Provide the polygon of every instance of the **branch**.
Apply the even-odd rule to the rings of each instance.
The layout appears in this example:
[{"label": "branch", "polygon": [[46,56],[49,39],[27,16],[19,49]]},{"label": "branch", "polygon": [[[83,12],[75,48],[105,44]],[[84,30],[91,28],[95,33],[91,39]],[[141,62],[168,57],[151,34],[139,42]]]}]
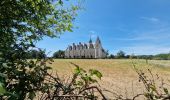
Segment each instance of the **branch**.
[{"label": "branch", "polygon": [[100,94],[102,96],[103,100],[108,100],[106,98],[99,88],[95,86],[91,86],[91,87],[86,88],[79,92],[79,94],[80,94],[85,91],[88,90],[93,89],[93,88],[97,90]]}]

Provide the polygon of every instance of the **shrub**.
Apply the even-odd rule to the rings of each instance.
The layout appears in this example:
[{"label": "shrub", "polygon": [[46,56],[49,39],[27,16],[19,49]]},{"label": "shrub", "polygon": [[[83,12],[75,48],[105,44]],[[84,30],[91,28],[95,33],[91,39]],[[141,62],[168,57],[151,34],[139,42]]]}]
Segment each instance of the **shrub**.
[{"label": "shrub", "polygon": [[97,91],[101,96],[104,100],[106,100],[105,96],[103,95],[101,90],[96,86],[93,84],[98,82],[96,78],[101,79],[102,75],[99,71],[94,69],[90,69],[89,71],[85,71],[85,70],[81,68],[77,65],[73,63],[70,64],[72,64],[76,67],[72,77],[70,78],[72,79],[66,79],[65,78],[66,82],[62,81],[64,79],[61,79],[58,75],[54,76],[52,74],[48,74],[48,75],[45,79],[45,84],[48,85],[44,91],[42,93],[41,97],[44,97],[44,99],[50,99],[48,100],[58,99],[62,99],[67,98],[71,99],[80,97],[92,100],[96,100],[98,97],[99,96],[95,96],[95,92],[94,89],[98,90]]},{"label": "shrub", "polygon": [[[29,54],[31,49],[35,49],[35,42],[42,40],[44,36],[51,37],[56,37],[60,34],[66,31],[72,31],[73,25],[72,23],[76,15],[76,11],[80,8],[77,6],[69,6],[70,8],[64,6],[62,0],[57,0],[54,5],[52,0],[1,0],[0,3],[0,87],[1,99],[15,100],[34,99],[36,91],[43,91],[44,87],[46,86],[43,82],[45,78],[48,74],[47,70],[51,68],[45,64],[52,60],[45,58],[45,56],[38,57],[38,59],[32,60],[28,60],[30,55]],[[37,51],[41,53],[41,50]]]}]

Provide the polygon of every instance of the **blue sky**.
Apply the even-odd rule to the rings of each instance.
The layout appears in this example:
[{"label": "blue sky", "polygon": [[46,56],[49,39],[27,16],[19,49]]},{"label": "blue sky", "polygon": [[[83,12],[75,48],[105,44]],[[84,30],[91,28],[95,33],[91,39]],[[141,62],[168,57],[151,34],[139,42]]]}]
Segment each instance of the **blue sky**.
[{"label": "blue sky", "polygon": [[52,52],[48,55],[51,55],[55,51],[60,49],[64,51],[69,44],[82,42],[83,43],[88,42],[91,35],[93,41],[95,41],[96,37],[99,36],[102,42],[103,47],[111,53],[116,54],[120,50],[126,51],[126,54],[135,54],[139,55],[144,54],[148,54],[168,53],[170,50],[170,0],[85,0],[83,3],[84,10],[79,11],[78,16],[74,23],[79,28],[75,28],[73,32],[66,32],[59,37],[61,38],[55,38],[53,39],[49,38],[45,38],[41,41],[37,43],[38,47],[46,49],[47,52]]}]

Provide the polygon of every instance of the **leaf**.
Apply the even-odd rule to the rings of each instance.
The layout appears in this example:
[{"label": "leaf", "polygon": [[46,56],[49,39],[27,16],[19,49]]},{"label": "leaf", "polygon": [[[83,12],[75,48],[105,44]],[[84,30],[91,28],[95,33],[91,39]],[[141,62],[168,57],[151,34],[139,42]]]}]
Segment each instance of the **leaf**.
[{"label": "leaf", "polygon": [[93,83],[97,82],[98,81],[94,79],[90,77],[89,76],[89,81]]},{"label": "leaf", "polygon": [[94,75],[100,79],[101,79],[102,75],[100,71],[99,73],[99,71],[94,69],[90,69],[89,71],[91,75]]},{"label": "leaf", "polygon": [[75,70],[75,74],[85,73],[86,71],[85,70],[81,68],[77,65],[73,63],[70,64],[72,64],[76,67]]},{"label": "leaf", "polygon": [[7,75],[2,73],[0,73],[0,77],[5,78],[7,77]]},{"label": "leaf", "polygon": [[85,84],[81,81],[77,81],[77,85],[82,86]]},{"label": "leaf", "polygon": [[0,83],[0,95],[2,95],[6,93],[6,89],[4,87],[3,83]]},{"label": "leaf", "polygon": [[80,68],[76,66],[75,70],[75,74],[79,74],[80,72]]},{"label": "leaf", "polygon": [[144,96],[148,98],[149,96],[149,94],[148,93],[144,93]]},{"label": "leaf", "polygon": [[35,92],[30,92],[29,94],[29,98],[32,100],[33,100],[36,95]]},{"label": "leaf", "polygon": [[163,88],[163,89],[166,94],[170,94],[169,93],[167,88]]},{"label": "leaf", "polygon": [[63,2],[64,1],[60,0],[57,2],[61,5],[63,5]]},{"label": "leaf", "polygon": [[152,85],[149,87],[153,90],[151,91],[156,91],[156,87],[153,85]]}]

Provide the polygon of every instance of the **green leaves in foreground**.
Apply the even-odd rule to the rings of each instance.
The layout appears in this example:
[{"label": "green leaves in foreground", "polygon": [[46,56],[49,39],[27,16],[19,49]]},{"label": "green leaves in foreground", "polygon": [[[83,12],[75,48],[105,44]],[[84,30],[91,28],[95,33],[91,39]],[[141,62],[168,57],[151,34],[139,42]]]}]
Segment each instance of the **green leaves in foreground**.
[{"label": "green leaves in foreground", "polygon": [[101,72],[100,72],[97,70],[93,69],[89,69],[88,72],[86,71],[82,68],[81,68],[77,65],[73,63],[70,64],[72,64],[76,67],[75,70],[74,76],[75,74],[77,78],[78,76],[80,80],[79,79],[76,83],[78,84],[76,85],[82,85],[86,86],[91,84],[94,83],[98,82],[97,79],[97,78],[101,79],[102,75]]},{"label": "green leaves in foreground", "polygon": [[[46,36],[51,38],[60,36],[61,33],[68,31],[72,31],[73,27],[73,23],[77,14],[77,10],[79,9],[78,5],[71,5],[70,1],[66,6],[64,0],[0,0],[0,93],[2,98],[8,98],[8,100],[26,100],[35,98],[37,92],[44,92],[45,80],[46,76],[48,75],[48,71],[50,68],[48,63],[51,63],[50,59],[47,58],[40,48],[36,47],[36,43],[41,40]],[[37,50],[38,52],[34,51],[32,50]]]},{"label": "green leaves in foreground", "polygon": [[100,79],[101,79],[102,75],[100,71],[99,73],[99,71],[94,69],[90,69],[89,71],[92,77],[94,75]]},{"label": "green leaves in foreground", "polygon": [[0,82],[0,95],[2,95],[6,93],[6,90],[3,83]]},{"label": "green leaves in foreground", "polygon": [[[72,64],[76,67],[75,70],[75,74],[82,74],[80,75],[85,74],[88,76],[95,76],[100,79],[101,79],[102,75],[101,72],[95,69],[89,69],[88,73],[82,68],[81,68],[77,65],[73,63],[70,64]],[[90,75],[87,75],[88,74]]]}]

